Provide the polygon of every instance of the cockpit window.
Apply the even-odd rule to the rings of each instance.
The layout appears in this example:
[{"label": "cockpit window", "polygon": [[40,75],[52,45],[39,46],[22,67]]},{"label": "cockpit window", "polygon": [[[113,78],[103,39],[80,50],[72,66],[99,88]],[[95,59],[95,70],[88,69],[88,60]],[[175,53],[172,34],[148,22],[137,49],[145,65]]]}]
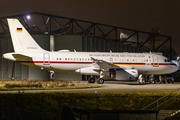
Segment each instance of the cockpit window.
[{"label": "cockpit window", "polygon": [[170,60],[168,59],[164,59],[165,62],[170,62]]}]

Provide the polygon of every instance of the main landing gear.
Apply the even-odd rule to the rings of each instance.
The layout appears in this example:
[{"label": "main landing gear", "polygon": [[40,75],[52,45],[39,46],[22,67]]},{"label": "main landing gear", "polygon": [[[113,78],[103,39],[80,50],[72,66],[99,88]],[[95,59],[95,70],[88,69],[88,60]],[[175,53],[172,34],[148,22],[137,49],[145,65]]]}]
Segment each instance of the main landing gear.
[{"label": "main landing gear", "polygon": [[[97,83],[99,84],[103,84],[104,83],[104,79],[103,79],[105,72],[104,74],[101,70],[100,72],[100,78],[97,79]],[[89,84],[90,83],[94,83],[95,81],[95,77],[92,77],[88,79]]]},{"label": "main landing gear", "polygon": [[[97,81],[98,84],[103,84],[104,83],[104,79],[102,78],[98,78]],[[95,83],[95,79],[96,78],[92,77],[88,79],[88,82],[91,83]]]}]

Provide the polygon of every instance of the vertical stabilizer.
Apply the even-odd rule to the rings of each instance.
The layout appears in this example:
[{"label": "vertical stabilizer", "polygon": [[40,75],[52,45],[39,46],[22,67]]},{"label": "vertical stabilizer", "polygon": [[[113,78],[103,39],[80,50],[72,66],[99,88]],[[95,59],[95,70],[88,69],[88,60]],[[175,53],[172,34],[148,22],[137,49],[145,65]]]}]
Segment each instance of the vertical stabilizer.
[{"label": "vertical stabilizer", "polygon": [[7,19],[9,27],[10,32],[13,45],[15,53],[16,52],[30,52],[37,51],[35,52],[40,51],[44,51],[36,42],[23,26],[19,21],[20,20],[14,19]]}]

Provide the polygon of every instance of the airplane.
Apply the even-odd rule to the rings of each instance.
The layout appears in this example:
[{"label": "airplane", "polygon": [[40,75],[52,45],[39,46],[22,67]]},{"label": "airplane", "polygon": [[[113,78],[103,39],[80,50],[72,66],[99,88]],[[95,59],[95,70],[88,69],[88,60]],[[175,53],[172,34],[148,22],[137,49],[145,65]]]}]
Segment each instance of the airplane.
[{"label": "airplane", "polygon": [[153,80],[153,75],[157,75],[166,74],[172,73],[178,70],[177,65],[169,61],[167,57],[161,55],[150,53],[131,53],[121,52],[123,53],[109,52],[70,52],[69,50],[49,51],[42,49],[35,41],[19,21],[18,19],[7,19],[14,49],[14,52],[8,53],[3,54],[3,58],[21,63],[30,66],[36,67],[50,71],[50,78],[54,78],[54,71],[61,72],[67,72],[78,73],[86,75],[92,75],[88,81],[90,83],[94,83],[95,81],[94,75],[98,76],[97,83],[102,84],[104,83],[104,80],[112,79],[117,80],[131,80],[133,81],[141,78],[145,75],[151,75]]}]

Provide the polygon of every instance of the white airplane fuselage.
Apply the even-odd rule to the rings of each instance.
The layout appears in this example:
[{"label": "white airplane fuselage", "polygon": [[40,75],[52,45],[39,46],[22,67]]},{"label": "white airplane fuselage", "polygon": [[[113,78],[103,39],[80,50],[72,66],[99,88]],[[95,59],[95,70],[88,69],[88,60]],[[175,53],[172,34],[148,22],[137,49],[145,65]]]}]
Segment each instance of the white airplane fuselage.
[{"label": "white airplane fuselage", "polygon": [[[42,52],[38,52],[34,53],[27,52],[19,53],[30,57],[34,60],[33,61],[29,60],[23,61],[17,61],[17,62],[31,66],[40,67],[38,68],[49,70],[60,72],[77,72],[75,71],[82,68],[91,67],[92,63],[92,61],[91,57],[108,62],[121,67],[125,66],[129,66],[133,67],[138,70],[139,74],[152,74],[157,75],[162,74],[166,74],[174,72],[177,70],[177,66],[173,63],[166,60],[169,60],[165,57],[160,55],[147,53],[120,53],[100,52],[75,52],[65,51],[53,52],[46,51]],[[15,60],[12,55],[12,54],[16,54],[14,53],[8,53],[3,55],[4,58],[11,60]],[[88,73],[86,74],[93,75],[99,75],[99,73],[98,72],[94,72],[92,73]]]}]

